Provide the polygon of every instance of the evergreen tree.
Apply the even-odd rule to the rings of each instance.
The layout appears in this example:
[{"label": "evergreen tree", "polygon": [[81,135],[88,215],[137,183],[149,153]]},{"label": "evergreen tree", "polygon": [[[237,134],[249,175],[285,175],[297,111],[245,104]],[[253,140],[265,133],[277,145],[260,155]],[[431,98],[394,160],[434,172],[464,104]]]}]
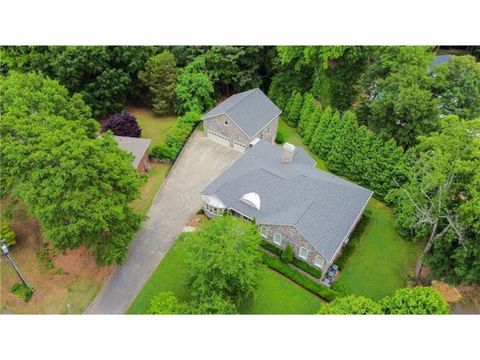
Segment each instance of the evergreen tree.
[{"label": "evergreen tree", "polygon": [[289,104],[290,106],[289,109],[288,122],[290,126],[295,127],[299,126],[298,125],[303,98],[300,92],[295,92],[291,99],[291,105],[289,100]]},{"label": "evergreen tree", "polygon": [[315,101],[313,95],[309,93],[305,93],[302,108],[300,114],[297,130],[300,135],[303,136],[305,135],[305,128],[308,122],[308,119],[311,114],[314,110],[315,106]]},{"label": "evergreen tree", "polygon": [[348,165],[356,150],[353,145],[356,135],[356,131],[358,127],[355,116],[343,117],[343,126],[341,127],[327,159],[329,169],[338,174],[348,177],[352,175],[348,171]]},{"label": "evergreen tree", "polygon": [[328,128],[332,117],[332,109],[328,106],[323,112],[318,122],[317,126],[309,144],[309,147],[315,154],[319,155],[319,151],[325,134],[326,129]]},{"label": "evergreen tree", "polygon": [[315,108],[311,113],[306,124],[305,129],[304,143],[308,146],[314,134],[323,111],[321,106],[320,105],[316,106],[315,107]]},{"label": "evergreen tree", "polygon": [[322,137],[321,142],[318,149],[318,154],[321,158],[325,158],[331,150],[335,136],[340,126],[341,117],[338,111],[332,115],[328,124],[323,133]]}]

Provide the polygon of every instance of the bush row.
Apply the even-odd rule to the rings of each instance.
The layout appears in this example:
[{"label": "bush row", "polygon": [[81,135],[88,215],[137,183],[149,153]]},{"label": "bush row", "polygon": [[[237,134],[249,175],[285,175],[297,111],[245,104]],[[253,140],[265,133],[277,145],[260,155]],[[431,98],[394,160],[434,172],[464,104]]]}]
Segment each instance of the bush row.
[{"label": "bush row", "polygon": [[[319,279],[322,275],[322,271],[301,260],[294,257],[290,262],[293,265],[311,275]],[[282,250],[277,247],[269,242],[264,240],[261,240],[261,247],[262,247],[278,257],[280,257],[282,253]]]},{"label": "bush row", "polygon": [[262,256],[262,260],[265,264],[301,286],[322,298],[327,301],[332,301],[340,295],[337,292],[324,286],[319,284],[306,276],[301,274],[297,271],[293,269],[287,264],[276,258],[263,253]]},{"label": "bush row", "polygon": [[155,159],[163,161],[164,160],[175,161],[181,150],[188,139],[188,138],[200,120],[201,114],[194,112],[189,112],[184,115],[177,118],[174,128],[167,133],[165,144],[162,144],[153,146],[150,152],[150,156]]}]

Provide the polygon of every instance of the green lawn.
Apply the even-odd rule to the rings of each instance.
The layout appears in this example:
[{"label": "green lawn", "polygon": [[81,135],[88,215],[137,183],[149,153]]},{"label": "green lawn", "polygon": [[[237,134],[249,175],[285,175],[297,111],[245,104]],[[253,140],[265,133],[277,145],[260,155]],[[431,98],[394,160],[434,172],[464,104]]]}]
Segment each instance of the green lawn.
[{"label": "green lawn", "polygon": [[176,120],[175,116],[162,117],[154,114],[149,108],[137,107],[129,107],[127,110],[136,117],[139,124],[142,130],[141,138],[147,138],[152,140],[151,146],[161,144],[165,142],[165,138],[168,131],[174,124]]},{"label": "green lawn", "polygon": [[147,180],[140,190],[140,198],[132,202],[132,207],[138,214],[145,215],[149,209],[151,205],[156,194],[160,188],[166,176],[167,172],[169,168],[169,165],[156,163],[151,163],[151,172],[147,173],[146,172]]},{"label": "green lawn", "polygon": [[[262,272],[259,286],[255,298],[250,301],[240,311],[246,314],[310,314],[316,312],[322,302],[319,298],[295,284],[281,275],[265,267]],[[185,259],[185,242],[192,238],[189,234],[182,234],[177,240],[150,278],[136,298],[128,311],[129,314],[144,314],[148,311],[150,299],[161,291],[172,291],[180,301],[188,300],[189,293],[183,284],[184,270],[183,266]]]},{"label": "green lawn", "polygon": [[279,120],[279,126],[278,130],[283,133],[285,137],[285,141],[299,147],[301,147],[306,151],[314,158],[317,163],[316,167],[323,170],[328,170],[323,160],[318,157],[318,156],[314,154],[304,145],[302,137],[298,133],[295,128],[291,127],[281,118]]},{"label": "green lawn", "polygon": [[366,210],[370,216],[363,233],[360,237],[355,249],[347,260],[344,268],[340,273],[339,277],[334,287],[345,288],[348,292],[358,295],[362,295],[377,300],[385,296],[393,294],[396,289],[405,287],[409,275],[413,273],[416,261],[422,249],[422,244],[410,242],[401,238],[394,228],[394,218],[392,210],[381,202],[372,198],[369,203]]}]

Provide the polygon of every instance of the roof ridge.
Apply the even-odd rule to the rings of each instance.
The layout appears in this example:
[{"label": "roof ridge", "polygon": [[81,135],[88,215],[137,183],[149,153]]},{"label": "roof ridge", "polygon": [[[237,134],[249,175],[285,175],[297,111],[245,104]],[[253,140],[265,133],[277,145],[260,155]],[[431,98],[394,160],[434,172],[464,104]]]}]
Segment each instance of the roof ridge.
[{"label": "roof ridge", "polygon": [[[251,89],[243,92],[246,92],[251,91],[251,93],[246,96],[241,100],[224,111],[225,114],[227,114],[227,112],[237,106],[241,103],[247,98],[260,89],[258,87],[253,89]],[[242,93],[238,93],[234,95],[238,95]]]}]

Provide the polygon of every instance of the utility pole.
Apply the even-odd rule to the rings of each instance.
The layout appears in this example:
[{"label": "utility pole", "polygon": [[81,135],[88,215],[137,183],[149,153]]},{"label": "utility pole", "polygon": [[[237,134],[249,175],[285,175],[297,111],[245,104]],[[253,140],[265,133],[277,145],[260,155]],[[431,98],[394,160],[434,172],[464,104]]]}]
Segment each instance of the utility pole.
[{"label": "utility pole", "polygon": [[2,240],[4,239],[0,240],[0,244],[3,256],[4,255],[5,255],[11,264],[13,268],[21,280],[24,285],[33,290],[34,290],[32,286],[29,283],[15,262],[13,258],[10,254],[10,252],[4,240]]}]

